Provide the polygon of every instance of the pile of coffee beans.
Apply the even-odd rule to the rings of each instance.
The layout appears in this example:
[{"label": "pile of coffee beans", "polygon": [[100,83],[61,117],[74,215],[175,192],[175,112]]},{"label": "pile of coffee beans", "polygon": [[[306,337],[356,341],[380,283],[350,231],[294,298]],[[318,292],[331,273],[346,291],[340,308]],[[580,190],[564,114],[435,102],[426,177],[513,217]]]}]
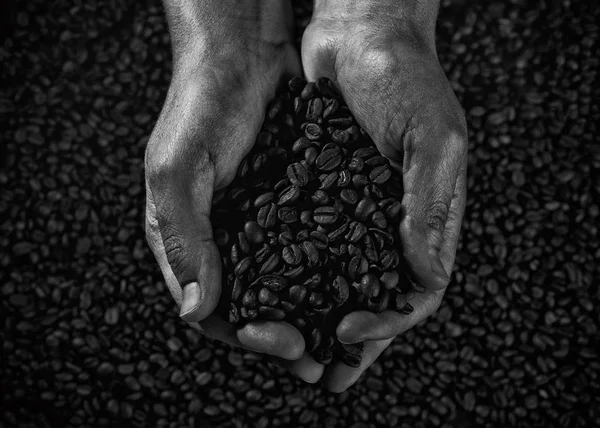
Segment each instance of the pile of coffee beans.
[{"label": "pile of coffee beans", "polygon": [[362,344],[344,346],[336,339],[335,328],[345,314],[362,309],[377,312],[390,308],[405,314],[411,313],[413,308],[409,301],[419,287],[407,278],[399,248],[398,224],[401,218],[402,179],[358,124],[331,81],[325,77],[309,83],[303,77],[293,77],[270,105],[263,126],[252,151],[244,158],[230,187],[214,204],[213,213],[216,241],[221,250],[224,274],[221,312],[228,322],[239,325],[259,319],[288,321],[302,332],[306,340],[306,349],[322,364],[329,364],[334,358],[354,367],[360,366]]}]

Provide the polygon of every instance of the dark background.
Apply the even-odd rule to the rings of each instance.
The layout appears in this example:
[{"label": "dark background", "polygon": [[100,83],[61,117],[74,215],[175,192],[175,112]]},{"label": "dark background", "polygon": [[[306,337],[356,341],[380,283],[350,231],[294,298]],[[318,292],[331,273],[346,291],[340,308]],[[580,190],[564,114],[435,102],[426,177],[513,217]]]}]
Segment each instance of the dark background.
[{"label": "dark background", "polygon": [[[144,147],[163,103],[170,77],[169,38],[160,1],[33,1],[13,3],[13,27],[2,26],[7,37],[0,46],[0,248],[1,338],[0,369],[0,427],[125,426],[273,427],[277,426],[400,427],[444,426],[449,427],[600,427],[599,297],[599,225],[600,162],[598,88],[600,10],[594,1],[445,1],[438,24],[439,57],[468,116],[470,142],[469,197],[453,280],[440,310],[430,319],[397,339],[352,389],[338,396],[294,379],[257,356],[200,337],[181,320],[144,239]],[[296,1],[299,35],[309,18],[309,7]]]}]

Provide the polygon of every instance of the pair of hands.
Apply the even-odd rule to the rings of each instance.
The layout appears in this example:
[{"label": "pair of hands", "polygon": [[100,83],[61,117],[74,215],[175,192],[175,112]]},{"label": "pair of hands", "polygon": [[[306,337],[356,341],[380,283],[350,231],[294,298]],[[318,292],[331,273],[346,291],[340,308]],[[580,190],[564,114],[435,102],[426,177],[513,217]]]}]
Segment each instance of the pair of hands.
[{"label": "pair of hands", "polygon": [[[326,388],[338,393],[351,386],[395,338],[438,309],[451,273],[466,196],[466,128],[463,113],[439,63],[435,50],[434,33],[438,4],[437,0],[316,0],[313,18],[302,39],[302,63],[293,46],[291,6],[282,0],[214,1],[164,0],[172,41],[174,73],[165,103],[146,150],[147,213],[146,226],[148,241],[184,320],[210,338],[273,356],[274,362],[309,383],[324,378]],[[427,289],[412,300],[413,314],[355,312],[345,317],[336,329],[338,339],[344,343],[366,342],[361,367],[351,368],[336,362],[325,369],[305,352],[302,334],[286,322],[254,322],[239,330],[213,314],[221,293],[220,259],[209,220],[213,195],[223,191],[232,182],[242,158],[251,150],[264,118],[266,107],[284,76],[304,74],[309,81],[325,75],[335,82],[358,121],[393,165],[402,169],[405,194],[402,201],[404,216],[400,229],[403,253],[414,279]]]}]

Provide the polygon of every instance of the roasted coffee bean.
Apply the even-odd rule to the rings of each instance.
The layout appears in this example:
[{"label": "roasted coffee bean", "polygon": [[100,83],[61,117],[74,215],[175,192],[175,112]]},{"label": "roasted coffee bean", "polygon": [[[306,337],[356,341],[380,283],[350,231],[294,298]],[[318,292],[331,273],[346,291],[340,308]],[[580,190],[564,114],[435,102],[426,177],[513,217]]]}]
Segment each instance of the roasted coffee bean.
[{"label": "roasted coffee bean", "polygon": [[388,172],[389,170],[389,160],[385,157],[380,155],[376,155],[366,160],[365,163],[370,166],[373,167],[373,171],[377,169],[377,167],[384,166],[388,167]]},{"label": "roasted coffee bean", "polygon": [[258,300],[261,305],[272,306],[272,307],[276,306],[279,302],[279,300],[278,295],[271,291],[266,288],[261,288],[258,294]]},{"label": "roasted coffee bean", "polygon": [[357,342],[359,343],[351,344],[341,344],[341,347],[344,352],[345,353],[351,355],[361,355],[364,349],[364,343],[362,342]]},{"label": "roasted coffee bean", "polygon": [[258,313],[262,316],[269,320],[276,321],[283,320],[285,317],[285,312],[281,309],[268,306],[258,306]]},{"label": "roasted coffee bean", "polygon": [[401,313],[406,315],[410,314],[414,311],[414,307],[409,303],[406,303],[402,309],[400,309],[400,311]]},{"label": "roasted coffee bean", "polygon": [[351,172],[356,174],[361,173],[364,168],[364,160],[361,158],[353,157],[350,161],[348,165],[348,170]]},{"label": "roasted coffee bean", "polygon": [[244,224],[244,232],[247,240],[253,244],[262,244],[265,240],[265,234],[263,228],[260,227],[256,221],[249,221]]},{"label": "roasted coffee bean", "polygon": [[381,253],[381,259],[380,261],[382,270],[385,271],[395,269],[399,262],[399,253],[395,250],[383,250]]},{"label": "roasted coffee bean", "polygon": [[280,97],[276,97],[270,104],[267,110],[267,118],[272,121],[276,117],[278,116],[281,111],[282,107],[282,100]]},{"label": "roasted coffee bean", "polygon": [[365,175],[359,174],[357,174],[352,177],[352,182],[355,189],[361,189],[368,184],[368,179]]},{"label": "roasted coffee bean", "polygon": [[323,118],[326,119],[337,113],[337,112],[339,108],[339,102],[335,99],[329,99],[331,100],[326,100],[325,104],[326,106],[323,113]]},{"label": "roasted coffee bean", "polygon": [[376,313],[380,313],[388,308],[389,299],[389,295],[388,291],[384,288],[385,289],[381,289],[378,296],[372,297],[367,301],[367,308],[371,311]]},{"label": "roasted coffee bean", "polygon": [[313,194],[310,199],[316,206],[320,206],[327,205],[331,200],[328,194],[322,190],[318,190],[313,193]]},{"label": "roasted coffee bean", "polygon": [[243,232],[239,232],[237,242],[240,250],[242,254],[247,255],[249,254],[250,250],[250,245],[247,238],[246,239],[246,234]]},{"label": "roasted coffee bean", "polygon": [[288,313],[292,312],[296,310],[296,305],[290,302],[286,301],[281,301],[280,304],[281,308],[287,313]]},{"label": "roasted coffee bean", "polygon": [[312,243],[316,248],[320,250],[324,250],[328,247],[329,241],[327,235],[322,232],[318,231],[313,231],[309,233],[312,239]]},{"label": "roasted coffee bean", "polygon": [[315,209],[313,213],[313,219],[316,223],[324,225],[332,224],[336,222],[338,218],[338,214],[334,208],[330,206],[323,206]]},{"label": "roasted coffee bean", "polygon": [[322,174],[319,177],[320,185],[319,189],[323,190],[327,190],[329,189],[336,184],[336,182],[338,179],[338,174],[335,170],[334,172]]},{"label": "roasted coffee bean", "polygon": [[292,303],[297,304],[298,304],[304,301],[304,300],[308,294],[308,290],[306,286],[302,285],[294,285],[289,288],[289,298]]},{"label": "roasted coffee bean", "polygon": [[339,176],[337,180],[337,186],[341,188],[347,187],[350,184],[352,176],[348,170],[345,169],[339,172]]},{"label": "roasted coffee bean", "polygon": [[330,125],[335,127],[339,129],[345,129],[351,126],[354,120],[350,117],[342,117],[338,118],[334,118],[327,120]]},{"label": "roasted coffee bean", "polygon": [[340,193],[340,199],[345,203],[352,206],[358,203],[358,195],[356,191],[352,189],[343,189]]},{"label": "roasted coffee bean", "polygon": [[268,160],[267,154],[265,153],[254,154],[253,156],[250,164],[252,167],[253,172],[257,172],[265,165]]},{"label": "roasted coffee bean", "polygon": [[247,190],[241,187],[236,187],[229,190],[228,195],[229,199],[233,202],[237,202],[238,203],[242,201],[247,198]]},{"label": "roasted coffee bean", "polygon": [[338,275],[334,280],[331,287],[332,291],[332,298],[336,306],[340,306],[346,302],[349,296],[349,288],[348,284],[346,280],[343,276]]},{"label": "roasted coffee bean", "polygon": [[267,289],[273,292],[279,292],[287,288],[287,284],[288,284],[287,280],[283,277],[279,275],[269,274],[270,275],[265,275],[261,277],[258,281]]},{"label": "roasted coffee bean", "polygon": [[277,218],[277,206],[271,202],[266,205],[262,206],[259,210],[257,216],[257,222],[261,227],[266,228],[270,228],[274,226]]},{"label": "roasted coffee bean", "polygon": [[372,298],[378,296],[380,292],[380,285],[379,281],[375,275],[371,273],[366,273],[368,274],[363,275],[360,281],[360,292],[368,298]]},{"label": "roasted coffee bean", "polygon": [[300,195],[300,187],[293,185],[285,189],[280,195],[276,204],[280,206],[285,205],[290,205],[294,204]]},{"label": "roasted coffee bean", "polygon": [[251,265],[253,262],[253,257],[245,257],[237,263],[234,269],[234,272],[236,276],[240,277],[250,269]]},{"label": "roasted coffee bean", "polygon": [[369,177],[372,182],[378,184],[382,184],[388,181],[392,174],[389,166],[382,165],[376,167],[370,172]]},{"label": "roasted coffee bean", "polygon": [[298,217],[298,213],[296,207],[285,206],[278,209],[278,217],[281,222],[288,224],[296,223],[299,219]]},{"label": "roasted coffee bean", "polygon": [[323,101],[319,98],[312,98],[308,103],[307,111],[305,117],[307,121],[311,122],[315,122],[321,117],[323,110]]},{"label": "roasted coffee bean", "polygon": [[306,137],[310,139],[311,140],[317,140],[321,137],[323,132],[321,127],[318,124],[314,123],[308,123],[305,128],[304,132]]},{"label": "roasted coffee bean", "polygon": [[326,365],[330,364],[333,359],[333,352],[328,348],[324,348],[320,349],[315,350],[317,351],[313,354],[313,357],[317,363],[321,364]]},{"label": "roasted coffee bean", "polygon": [[364,254],[368,261],[372,263],[376,263],[379,259],[379,255],[376,246],[375,242],[371,236],[367,234],[363,239],[364,245]]},{"label": "roasted coffee bean", "polygon": [[335,168],[340,164],[342,160],[342,156],[339,150],[329,149],[322,152],[316,159],[315,165],[319,169],[325,171],[329,171]]},{"label": "roasted coffee bean", "polygon": [[332,141],[338,144],[343,145],[347,144],[350,141],[351,137],[348,131],[344,130],[335,130],[331,135],[331,137]]},{"label": "roasted coffee bean", "polygon": [[374,225],[379,228],[384,229],[387,227],[387,219],[386,219],[384,214],[380,211],[375,211],[372,215],[371,220]]},{"label": "roasted coffee bean", "polygon": [[319,273],[315,273],[309,278],[303,284],[312,289],[319,287],[321,284],[322,279],[322,275]]},{"label": "roasted coffee bean", "polygon": [[233,244],[230,251],[230,259],[233,265],[237,265],[241,259],[241,252],[237,244]]},{"label": "roasted coffee bean", "polygon": [[217,246],[222,247],[224,247],[228,245],[229,241],[229,235],[227,231],[223,229],[219,228],[214,231],[214,240]]},{"label": "roasted coffee bean", "polygon": [[313,214],[311,210],[305,210],[301,212],[300,217],[300,222],[305,226],[309,227],[313,227],[315,223],[314,223],[312,215]]},{"label": "roasted coffee bean", "polygon": [[316,86],[314,82],[310,82],[306,83],[300,95],[303,100],[307,101],[314,97],[315,96],[315,92]]},{"label": "roasted coffee bean", "polygon": [[317,148],[313,147],[309,147],[309,148],[305,150],[304,154],[305,160],[307,166],[312,166],[315,162],[318,155],[318,151]]},{"label": "roasted coffee bean", "polygon": [[354,221],[350,223],[350,224],[346,238],[348,240],[352,243],[356,243],[362,240],[366,234],[367,230],[366,226],[362,223],[358,221]]},{"label": "roasted coffee bean", "polygon": [[296,236],[296,241],[300,242],[308,239],[310,235],[310,231],[307,229],[303,229],[298,232]]},{"label": "roasted coffee bean", "polygon": [[301,116],[303,112],[306,105],[304,100],[299,96],[298,96],[294,98],[293,105],[293,110],[296,116]]},{"label": "roasted coffee bean", "polygon": [[345,354],[341,356],[341,361],[346,365],[353,368],[357,368],[360,367],[362,360],[362,355]]},{"label": "roasted coffee bean", "polygon": [[382,249],[386,246],[390,246],[394,244],[394,240],[392,235],[388,232],[379,229],[373,228],[369,228],[368,230],[371,235],[376,243],[379,249]]},{"label": "roasted coffee bean", "polygon": [[281,261],[281,256],[277,253],[273,253],[261,266],[259,271],[259,275],[265,275],[269,273],[274,272],[278,267]]},{"label": "roasted coffee bean", "polygon": [[308,82],[302,77],[296,76],[289,80],[288,85],[289,89],[292,94],[298,94],[302,92]]},{"label": "roasted coffee bean", "polygon": [[296,186],[301,187],[306,186],[309,180],[308,172],[302,163],[297,162],[292,164],[287,167],[287,175],[291,183]]},{"label": "roasted coffee bean", "polygon": [[372,199],[368,198],[364,198],[359,201],[354,213],[357,218],[362,221],[366,221],[370,216],[374,212],[377,210],[377,205]]},{"label": "roasted coffee bean", "polygon": [[248,158],[244,158],[240,164],[238,168],[237,175],[237,177],[241,178],[245,178],[249,171],[249,160]]},{"label": "roasted coffee bean", "polygon": [[393,220],[397,219],[401,211],[402,206],[400,202],[399,201],[395,201],[386,208],[384,212],[386,216],[389,220]]},{"label": "roasted coffee bean", "polygon": [[310,335],[306,344],[306,348],[308,352],[312,352],[317,349],[321,342],[322,335],[320,329],[316,326],[310,333]]},{"label": "roasted coffee bean", "polygon": [[293,143],[292,148],[292,152],[295,154],[299,154],[303,152],[308,148],[311,146],[311,142],[308,138],[303,136],[299,138]]},{"label": "roasted coffee bean", "polygon": [[389,290],[393,289],[398,285],[400,276],[398,272],[396,271],[388,271],[383,273],[380,277],[380,282],[384,285],[385,289]]},{"label": "roasted coffee bean", "polygon": [[296,244],[292,244],[285,247],[282,251],[282,256],[284,261],[288,264],[295,266],[301,263],[303,255],[302,251]]},{"label": "roasted coffee bean", "polygon": [[251,203],[249,199],[245,199],[243,202],[239,203],[237,207],[240,212],[246,212],[249,210]]},{"label": "roasted coffee bean", "polygon": [[316,80],[315,84],[316,88],[322,95],[326,97],[331,98],[339,96],[339,92],[330,79],[325,77],[321,77]]},{"label": "roasted coffee bean", "polygon": [[290,245],[293,241],[293,236],[291,231],[287,230],[285,230],[280,233],[277,238],[278,243],[283,246]]},{"label": "roasted coffee bean", "polygon": [[311,241],[305,241],[300,244],[300,246],[301,250],[305,253],[309,262],[309,265],[315,265],[318,261],[319,254],[317,249],[315,247]]},{"label": "roasted coffee bean", "polygon": [[235,277],[233,281],[233,286],[231,294],[231,300],[233,301],[237,301],[240,297],[241,296],[243,291],[244,291],[244,287],[242,282],[239,277]]},{"label": "roasted coffee bean", "polygon": [[378,153],[377,149],[370,147],[365,147],[357,149],[353,154],[353,157],[357,158],[361,158],[365,161],[369,159],[374,156],[378,156]]},{"label": "roasted coffee bean", "polygon": [[305,269],[304,265],[300,265],[288,270],[283,273],[284,277],[291,279],[295,279],[299,277],[304,273]]},{"label": "roasted coffee bean", "polygon": [[236,324],[239,322],[240,316],[239,311],[237,306],[232,302],[229,306],[228,321],[232,324]]},{"label": "roasted coffee bean", "polygon": [[313,308],[322,306],[324,302],[324,298],[322,293],[316,292],[311,292],[310,296],[309,297],[309,304],[314,307]]},{"label": "roasted coffee bean", "polygon": [[361,261],[361,257],[359,256],[355,256],[350,259],[350,260],[348,264],[347,271],[347,275],[350,280],[354,280],[357,277]]},{"label": "roasted coffee bean", "polygon": [[247,309],[254,309],[257,307],[258,303],[258,297],[256,291],[253,289],[248,289],[244,294],[242,300],[242,305]]},{"label": "roasted coffee bean", "polygon": [[328,238],[330,242],[334,241],[344,234],[348,230],[350,222],[351,221],[346,221],[336,229],[328,234]]}]

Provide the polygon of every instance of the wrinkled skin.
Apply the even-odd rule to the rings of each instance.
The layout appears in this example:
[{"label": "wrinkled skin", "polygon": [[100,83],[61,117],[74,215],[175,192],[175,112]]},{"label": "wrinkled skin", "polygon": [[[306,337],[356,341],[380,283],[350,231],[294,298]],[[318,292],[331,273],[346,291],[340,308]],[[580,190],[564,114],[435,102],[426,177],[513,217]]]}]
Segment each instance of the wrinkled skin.
[{"label": "wrinkled skin", "polygon": [[372,138],[381,152],[389,158],[394,166],[402,168],[405,194],[403,198],[403,218],[400,228],[403,254],[410,268],[413,281],[425,287],[425,292],[417,294],[410,303],[416,308],[411,315],[401,315],[392,311],[375,314],[364,311],[355,312],[345,317],[337,328],[338,339],[344,343],[366,342],[361,366],[356,369],[337,363],[327,367],[324,374],[325,385],[332,391],[341,392],[353,384],[391,342],[395,337],[426,318],[438,308],[448,283],[453,264],[466,198],[467,135],[463,112],[437,59],[434,40],[435,20],[438,6],[435,2],[407,1],[400,8],[397,1],[361,2],[317,1],[312,20],[303,37],[302,58],[305,74],[310,81],[325,75],[335,82],[358,121]]}]

